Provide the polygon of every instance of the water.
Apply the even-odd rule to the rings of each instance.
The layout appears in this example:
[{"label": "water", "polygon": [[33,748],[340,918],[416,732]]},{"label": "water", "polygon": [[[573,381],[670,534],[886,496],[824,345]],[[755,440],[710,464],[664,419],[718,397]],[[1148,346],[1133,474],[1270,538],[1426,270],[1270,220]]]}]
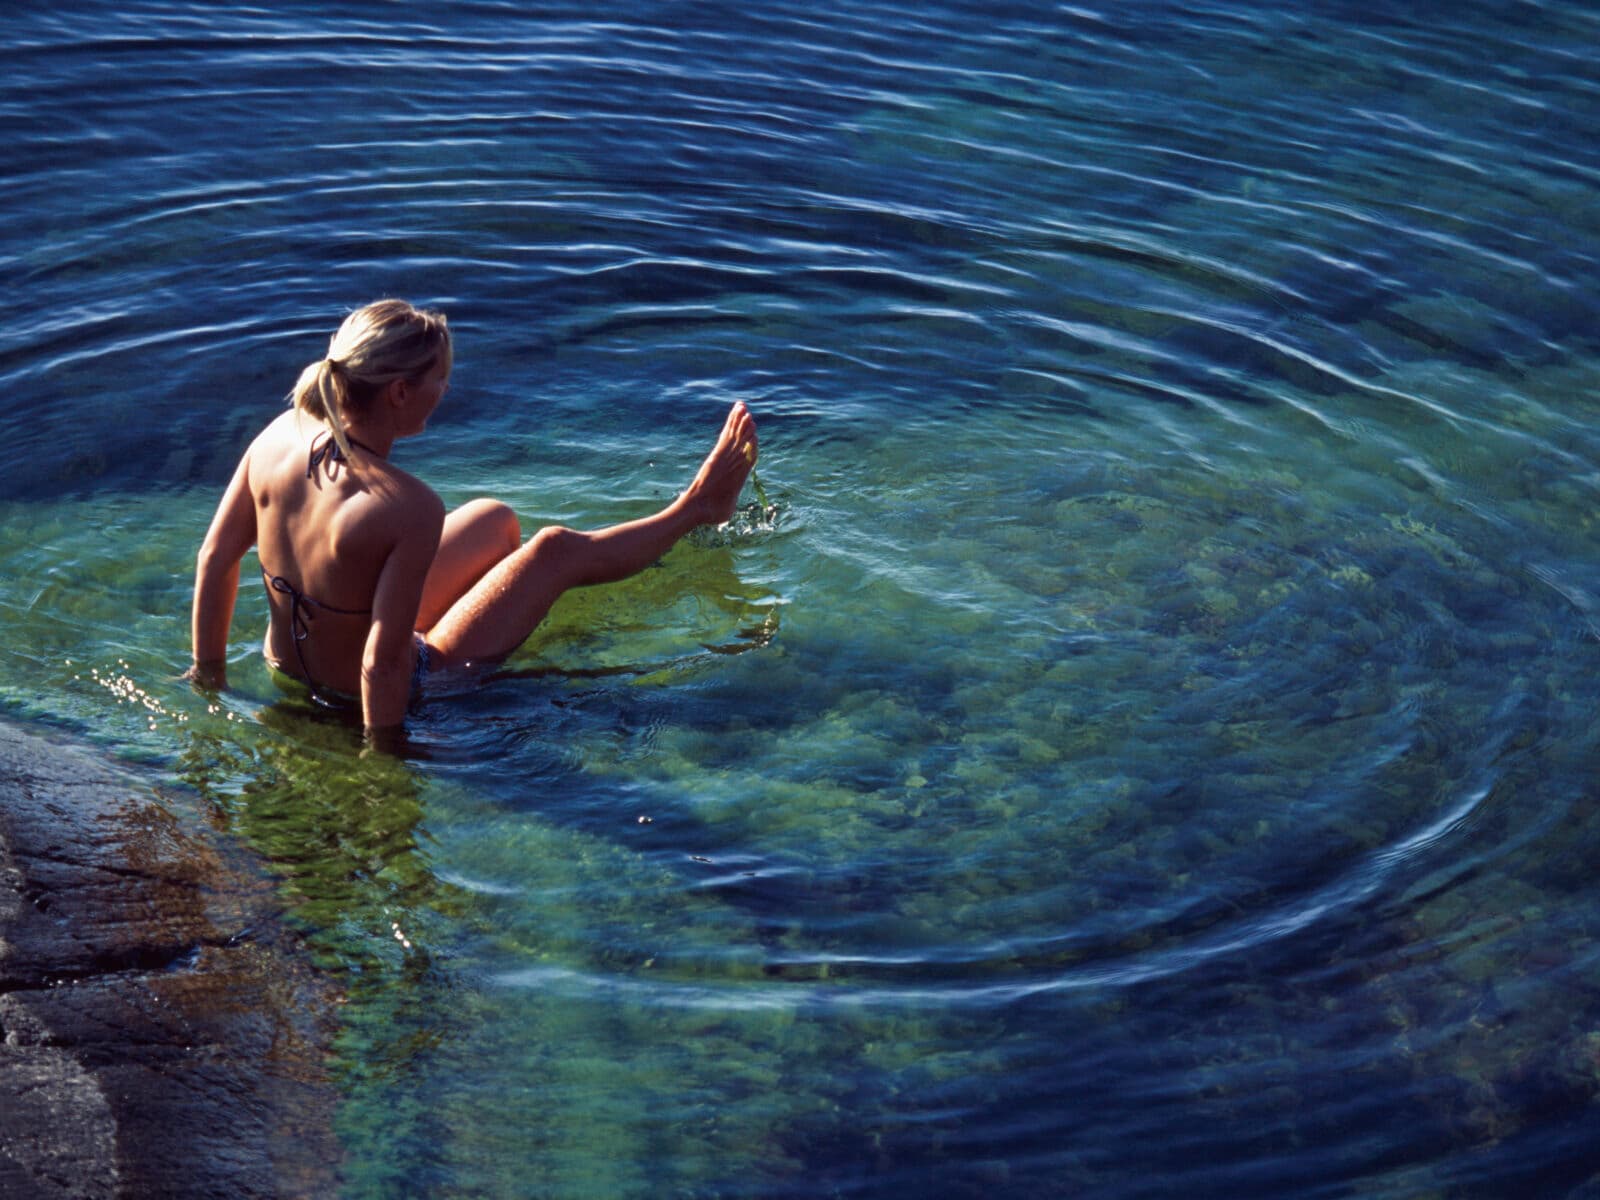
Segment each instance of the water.
[{"label": "water", "polygon": [[[0,253],[11,295],[0,343],[6,433],[0,452],[0,714],[76,732],[147,768],[189,820],[216,822],[267,858],[315,956],[347,989],[337,1056],[348,1196],[1589,1196],[1600,1186],[1600,891],[1594,882],[1600,480],[1596,15],[1579,2],[1499,2],[1409,13],[1362,4],[896,5],[363,6],[270,2],[225,10],[148,2],[11,14],[0,94]],[[497,680],[424,708],[405,761],[360,756],[356,735],[275,689],[258,660],[264,597],[247,578],[234,628],[231,691],[214,706],[182,685],[192,553],[239,452],[348,308],[387,293],[448,309],[459,340],[452,393],[427,434],[398,452],[451,502],[499,494],[535,525],[626,519],[673,494],[736,396],[761,419],[766,502],[622,586],[570,596]]]}]

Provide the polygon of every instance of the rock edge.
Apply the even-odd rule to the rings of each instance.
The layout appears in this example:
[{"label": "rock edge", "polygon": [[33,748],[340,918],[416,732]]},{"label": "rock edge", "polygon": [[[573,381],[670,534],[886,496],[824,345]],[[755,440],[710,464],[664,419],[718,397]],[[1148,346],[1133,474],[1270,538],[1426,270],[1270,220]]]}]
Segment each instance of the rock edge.
[{"label": "rock edge", "polygon": [[15,1200],[79,1197],[230,1197],[326,1196],[337,1191],[338,1148],[331,1131],[334,1095],[325,1067],[337,996],[311,967],[282,921],[273,886],[243,852],[196,820],[181,822],[151,786],[77,746],[0,722],[0,1196]]}]

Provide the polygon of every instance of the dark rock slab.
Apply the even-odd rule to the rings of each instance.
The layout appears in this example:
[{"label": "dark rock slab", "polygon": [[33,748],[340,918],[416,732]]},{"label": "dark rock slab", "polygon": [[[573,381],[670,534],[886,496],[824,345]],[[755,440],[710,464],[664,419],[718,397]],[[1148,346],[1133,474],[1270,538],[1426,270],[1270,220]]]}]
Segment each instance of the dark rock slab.
[{"label": "dark rock slab", "polygon": [[337,996],[307,964],[280,918],[273,888],[242,852],[192,818],[181,821],[150,785],[71,745],[0,724],[0,1195],[10,1200],[67,1197],[230,1197],[325,1196],[337,1192],[338,1148],[330,1130],[334,1095],[324,1069]]}]

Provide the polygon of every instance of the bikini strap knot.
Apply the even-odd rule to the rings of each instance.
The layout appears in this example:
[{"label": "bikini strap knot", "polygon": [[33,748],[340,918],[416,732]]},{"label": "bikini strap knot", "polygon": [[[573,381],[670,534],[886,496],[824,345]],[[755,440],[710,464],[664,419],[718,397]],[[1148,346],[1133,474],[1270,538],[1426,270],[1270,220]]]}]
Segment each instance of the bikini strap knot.
[{"label": "bikini strap knot", "polygon": [[268,579],[268,585],[272,590],[289,597],[290,603],[290,620],[292,636],[297,643],[305,640],[310,635],[307,620],[312,614],[303,602],[303,596],[297,587],[281,575],[270,575]]},{"label": "bikini strap knot", "polygon": [[343,463],[348,461],[331,434],[324,432],[313,438],[308,459],[306,478],[311,479],[315,477],[317,471],[325,460],[331,464]]}]

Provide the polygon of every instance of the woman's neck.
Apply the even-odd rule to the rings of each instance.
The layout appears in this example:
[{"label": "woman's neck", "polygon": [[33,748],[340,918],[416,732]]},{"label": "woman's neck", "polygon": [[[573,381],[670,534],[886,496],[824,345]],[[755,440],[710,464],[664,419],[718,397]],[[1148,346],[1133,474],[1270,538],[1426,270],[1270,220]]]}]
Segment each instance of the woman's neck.
[{"label": "woman's neck", "polygon": [[396,438],[392,430],[382,428],[370,422],[346,425],[344,431],[346,439],[354,446],[377,457],[387,459]]}]

